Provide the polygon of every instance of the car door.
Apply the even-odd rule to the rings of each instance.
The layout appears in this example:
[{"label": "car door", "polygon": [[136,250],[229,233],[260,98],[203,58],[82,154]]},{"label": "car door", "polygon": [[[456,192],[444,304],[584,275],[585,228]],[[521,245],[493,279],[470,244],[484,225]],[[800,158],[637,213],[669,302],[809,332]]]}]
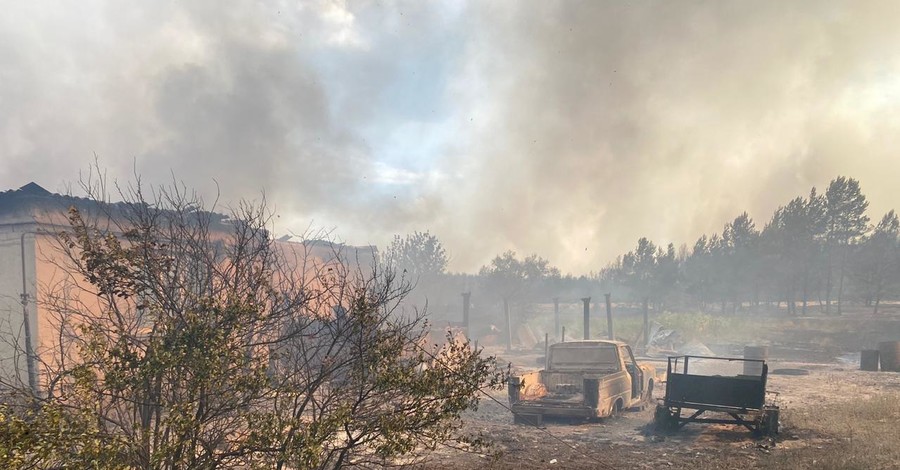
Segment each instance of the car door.
[{"label": "car door", "polygon": [[630,346],[626,345],[620,347],[620,354],[624,362],[625,368],[631,379],[631,395],[632,401],[640,401],[643,388],[643,371],[638,365],[632,353]]}]

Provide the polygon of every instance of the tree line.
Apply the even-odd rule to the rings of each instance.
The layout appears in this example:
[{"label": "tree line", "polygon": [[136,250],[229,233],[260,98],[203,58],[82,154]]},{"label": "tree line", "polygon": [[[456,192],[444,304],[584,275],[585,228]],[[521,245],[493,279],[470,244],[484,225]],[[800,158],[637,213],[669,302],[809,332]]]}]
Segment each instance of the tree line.
[{"label": "tree line", "polygon": [[619,288],[632,298],[648,298],[653,302],[664,304],[685,304],[705,309],[716,307],[722,312],[759,307],[761,303],[783,304],[791,314],[806,314],[813,303],[825,313],[841,314],[846,300],[861,302],[877,313],[882,301],[894,298],[900,285],[900,220],[893,209],[872,224],[867,214],[868,202],[857,180],[841,176],[831,181],[823,194],[812,188],[807,197],[799,196],[778,207],[761,229],[746,211],[724,225],[721,233],[701,236],[691,247],[683,246],[678,251],[671,243],[664,250],[645,238],[639,239],[637,248],[623,255],[599,273],[599,281],[613,288]]},{"label": "tree line", "polygon": [[812,187],[807,196],[799,196],[778,207],[766,223],[759,225],[746,211],[725,224],[721,232],[699,237],[693,244],[658,246],[646,237],[639,238],[635,247],[595,273],[587,276],[564,275],[547,260],[535,254],[522,258],[510,250],[498,255],[473,275],[447,274],[449,257],[437,237],[427,232],[400,238],[383,253],[384,257],[401,261],[397,264],[408,277],[421,280],[421,295],[434,299],[456,295],[460,289],[477,290],[492,302],[548,302],[555,297],[572,298],[610,293],[620,302],[648,303],[659,308],[714,310],[724,313],[767,305],[784,306],[790,314],[807,314],[813,306],[828,314],[841,314],[847,301],[861,302],[877,313],[885,300],[894,300],[900,288],[900,220],[893,209],[873,222],[867,213],[868,201],[856,179],[841,176],[832,180],[823,193]]}]

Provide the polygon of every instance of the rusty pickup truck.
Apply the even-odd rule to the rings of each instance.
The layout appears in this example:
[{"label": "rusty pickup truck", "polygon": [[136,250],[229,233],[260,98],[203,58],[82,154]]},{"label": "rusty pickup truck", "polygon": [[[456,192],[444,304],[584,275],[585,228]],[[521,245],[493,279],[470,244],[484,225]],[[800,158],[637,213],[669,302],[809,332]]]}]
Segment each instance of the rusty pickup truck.
[{"label": "rusty pickup truck", "polygon": [[654,384],[657,380],[654,367],[636,362],[630,347],[624,342],[600,340],[586,340],[557,343],[549,347],[546,369],[510,377],[508,391],[511,408],[515,422],[541,425],[544,417],[601,418],[616,415],[623,410],[635,407],[643,407],[651,401]]}]

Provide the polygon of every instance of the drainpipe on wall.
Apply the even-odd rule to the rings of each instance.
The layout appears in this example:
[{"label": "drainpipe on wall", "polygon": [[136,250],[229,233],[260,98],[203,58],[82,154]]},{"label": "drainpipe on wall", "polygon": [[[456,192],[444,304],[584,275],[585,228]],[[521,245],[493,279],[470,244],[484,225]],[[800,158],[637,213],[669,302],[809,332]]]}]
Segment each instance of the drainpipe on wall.
[{"label": "drainpipe on wall", "polygon": [[22,267],[22,291],[21,298],[24,326],[26,360],[29,386],[31,391],[34,396],[38,395],[37,381],[35,359],[33,348],[31,328],[28,312],[28,300],[26,270],[25,245],[25,236],[30,232],[23,232],[20,238]]}]

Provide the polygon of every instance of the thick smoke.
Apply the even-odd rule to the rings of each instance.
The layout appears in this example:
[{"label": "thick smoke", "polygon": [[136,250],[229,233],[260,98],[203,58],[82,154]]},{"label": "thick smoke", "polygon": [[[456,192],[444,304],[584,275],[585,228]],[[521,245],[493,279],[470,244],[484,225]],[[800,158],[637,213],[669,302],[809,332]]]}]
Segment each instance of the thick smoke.
[{"label": "thick smoke", "polygon": [[632,246],[641,234],[659,241],[691,242],[703,232],[715,231],[745,208],[762,225],[776,206],[841,173],[860,178],[876,213],[898,203],[896,176],[900,171],[896,140],[898,91],[896,45],[899,39],[897,5],[812,3],[792,6],[779,2],[697,2],[693,4],[666,2],[537,2],[524,9],[521,4],[479,11],[471,45],[469,71],[485,84],[468,101],[488,96],[482,107],[484,127],[468,149],[476,163],[469,171],[469,234],[491,227],[476,247],[485,250],[511,239],[521,250],[545,252],[561,265],[586,271]]},{"label": "thick smoke", "polygon": [[134,167],[150,181],[166,181],[170,173],[211,195],[214,180],[226,201],[265,193],[282,216],[279,230],[302,230],[310,223],[334,227],[347,242],[384,244],[392,234],[428,229],[445,241],[455,269],[470,271],[505,249],[540,253],[568,272],[594,271],[645,235],[659,242],[690,242],[747,209],[761,227],[776,206],[840,174],[858,178],[870,199],[873,218],[898,205],[900,69],[900,8],[893,2],[491,2],[308,2],[129,2],[97,0],[62,6],[51,2],[4,2],[0,24],[0,187],[11,188],[32,180],[58,191],[97,155],[113,176],[128,177]]}]

